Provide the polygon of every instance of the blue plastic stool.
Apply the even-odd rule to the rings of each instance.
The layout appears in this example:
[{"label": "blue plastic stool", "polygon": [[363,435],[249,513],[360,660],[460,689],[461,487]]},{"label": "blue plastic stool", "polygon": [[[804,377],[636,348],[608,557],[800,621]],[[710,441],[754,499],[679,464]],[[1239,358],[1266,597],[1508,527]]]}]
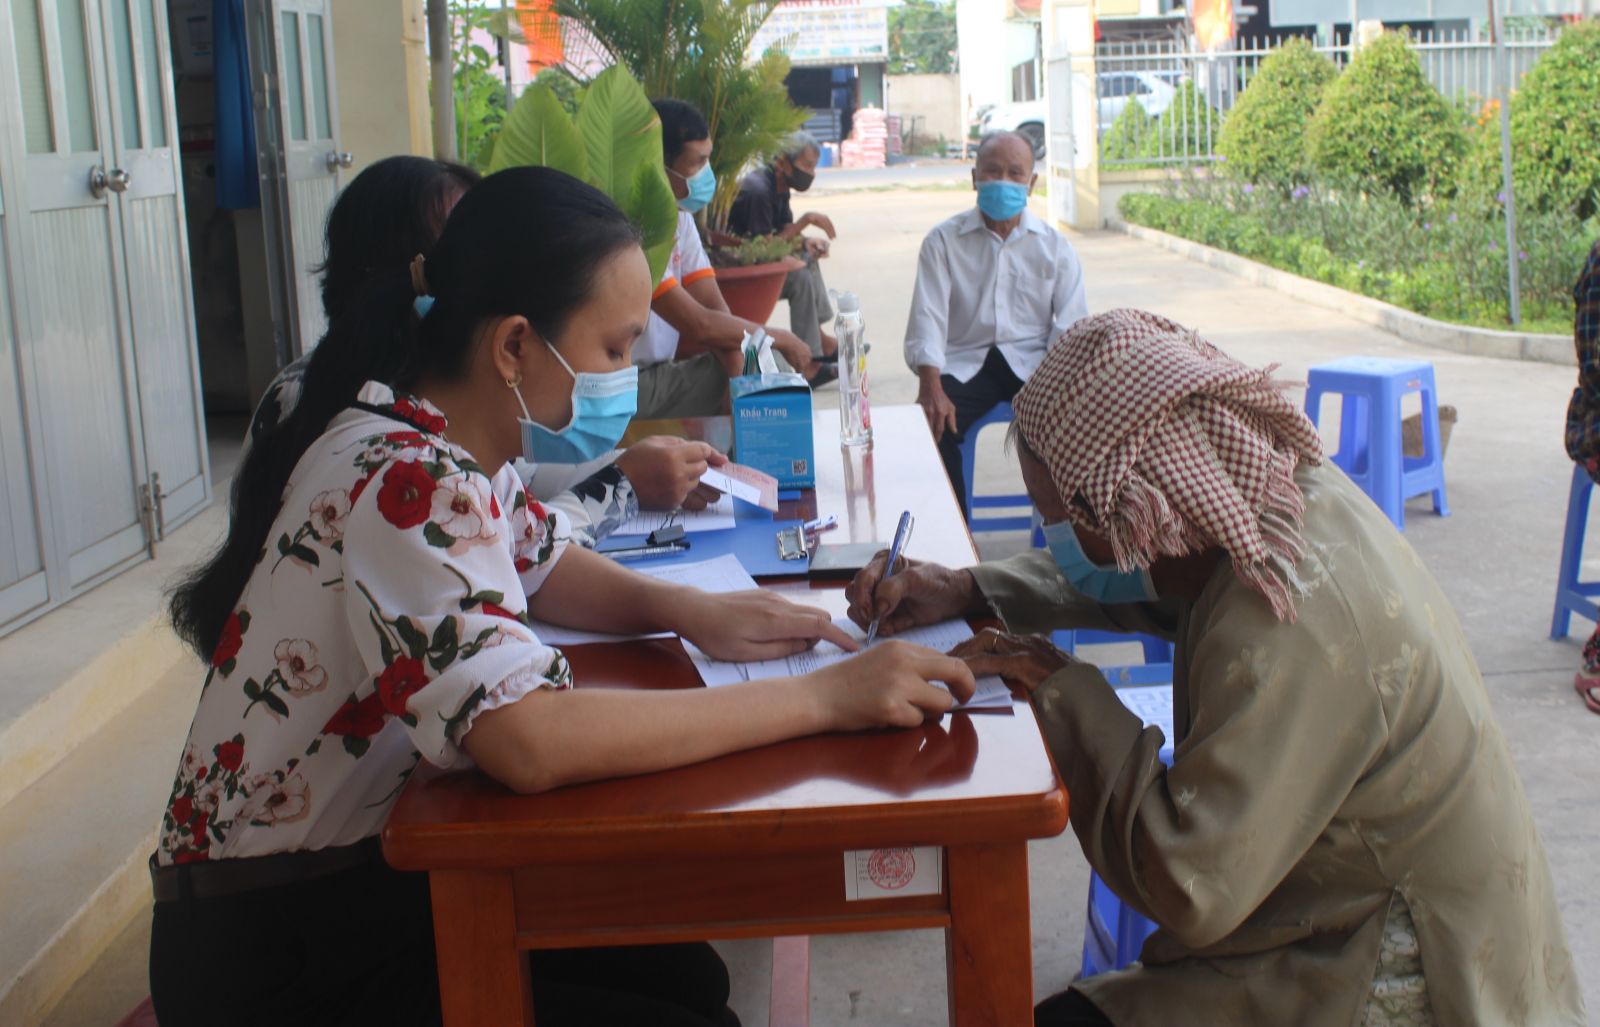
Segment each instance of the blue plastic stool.
[{"label": "blue plastic stool", "polygon": [[[1096,873],[1091,872],[1086,916],[1081,975],[1086,978],[1109,971],[1122,969],[1139,960],[1144,941],[1158,929],[1158,925],[1122,901]],[[1160,754],[1163,763],[1170,767],[1173,759],[1173,740],[1169,737]],[[1151,666],[1144,669],[1152,671],[1165,670],[1167,683],[1171,682],[1171,666],[1161,667]],[[1169,692],[1165,701],[1170,706]]]},{"label": "blue plastic stool", "polygon": [[[1351,357],[1310,368],[1305,405],[1307,415],[1316,425],[1323,396],[1329,393],[1342,395],[1340,449],[1331,459],[1376,503],[1399,529],[1404,529],[1404,504],[1409,497],[1431,492],[1436,514],[1449,516],[1440,443],[1437,395],[1432,365],[1425,361]],[[1412,392],[1420,392],[1422,400],[1423,456],[1416,458],[1404,456],[1401,435],[1401,398]]]},{"label": "blue plastic stool", "polygon": [[[1031,500],[1026,493],[977,495],[974,490],[978,438],[983,428],[996,424],[1010,424],[1014,416],[1011,405],[1003,401],[968,427],[960,446],[963,482],[969,514],[968,527],[971,532],[1021,531],[1038,530]],[[1026,508],[1028,512],[1009,516],[978,516],[979,509]]]},{"label": "blue plastic stool", "polygon": [[1594,482],[1582,465],[1575,465],[1570,491],[1550,638],[1554,640],[1568,637],[1571,613],[1576,613],[1592,621],[1600,622],[1600,611],[1593,597],[1600,596],[1600,582],[1584,582],[1579,579],[1590,506]]},{"label": "blue plastic stool", "polygon": [[1085,978],[1109,971],[1122,969],[1137,961],[1145,940],[1158,929],[1157,925],[1118,898],[1097,874],[1091,872],[1082,959],[1081,976]]},{"label": "blue plastic stool", "polygon": [[1143,646],[1145,664],[1163,664],[1170,665],[1173,659],[1173,647],[1171,643],[1150,635],[1093,629],[1058,630],[1052,634],[1052,642],[1065,653],[1073,656],[1079,646],[1088,645],[1127,643],[1137,641]]}]

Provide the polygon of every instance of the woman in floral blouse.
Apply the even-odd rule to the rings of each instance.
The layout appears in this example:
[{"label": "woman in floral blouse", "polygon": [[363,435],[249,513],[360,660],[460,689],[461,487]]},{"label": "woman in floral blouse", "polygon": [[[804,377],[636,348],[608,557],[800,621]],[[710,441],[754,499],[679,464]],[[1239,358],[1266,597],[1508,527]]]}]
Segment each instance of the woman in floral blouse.
[{"label": "woman in floral blouse", "polygon": [[[595,387],[631,378],[629,352],[647,317],[652,282],[634,228],[603,194],[556,171],[525,167],[489,177],[460,201],[424,263],[370,277],[313,353],[294,412],[248,454],[235,481],[226,543],[174,595],[174,626],[211,665],[161,824],[153,871],[157,902],[151,948],[151,989],[161,1024],[437,1024],[439,1013],[426,878],[389,871],[375,843],[388,810],[419,760],[450,768],[476,767],[521,792],[670,767],[815,731],[916,724],[953,701],[973,688],[961,662],[914,646],[881,647],[814,675],[687,693],[574,689],[566,659],[530,631],[529,619],[623,632],[673,631],[723,659],[760,659],[799,651],[824,638],[851,645],[824,613],[763,592],[713,596],[639,576],[569,542],[566,518],[529,499],[508,462],[549,438],[614,444],[617,427],[590,403]],[[729,1024],[726,971],[707,945],[542,954],[532,962],[540,1024]]]},{"label": "woman in floral blouse", "polygon": [[[329,216],[325,232],[325,258],[319,270],[324,311],[329,324],[354,301],[363,285],[377,269],[400,269],[435,242],[454,204],[481,179],[475,170],[455,163],[414,156],[384,158],[365,169],[342,191]],[[668,436],[655,436],[640,440],[584,475],[563,475],[560,466],[549,466],[538,476],[534,466],[519,462],[518,471],[529,489],[569,518],[573,541],[591,548],[639,510],[701,509],[720,494],[698,482],[707,467],[726,460],[709,444]],[[250,422],[249,441],[254,443],[282,422],[297,405],[310,354],[286,365],[268,386]],[[546,479],[557,483],[543,488]]]}]

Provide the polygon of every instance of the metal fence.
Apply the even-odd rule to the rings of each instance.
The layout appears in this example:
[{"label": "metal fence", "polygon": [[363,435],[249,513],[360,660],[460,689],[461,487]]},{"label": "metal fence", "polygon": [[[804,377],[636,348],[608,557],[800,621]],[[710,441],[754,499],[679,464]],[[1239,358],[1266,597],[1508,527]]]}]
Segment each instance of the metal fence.
[{"label": "metal fence", "polygon": [[[1246,38],[1227,50],[1198,51],[1186,42],[1170,40],[1106,43],[1097,46],[1094,90],[1102,166],[1157,166],[1214,160],[1216,138],[1229,112],[1278,42]],[[1476,109],[1494,94],[1494,45],[1486,36],[1481,38],[1462,32],[1431,32],[1413,36],[1409,44],[1418,55],[1427,78],[1449,102]],[[1511,80],[1514,86],[1556,39],[1560,29],[1541,22],[1507,28],[1506,47]],[[1313,47],[1342,71],[1353,55],[1349,39]]]}]

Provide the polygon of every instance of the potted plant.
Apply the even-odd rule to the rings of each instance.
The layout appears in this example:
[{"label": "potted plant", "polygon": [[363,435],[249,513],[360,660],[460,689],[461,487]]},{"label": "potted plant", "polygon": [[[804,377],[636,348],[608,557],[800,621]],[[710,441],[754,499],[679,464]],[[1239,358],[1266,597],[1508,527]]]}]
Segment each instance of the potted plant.
[{"label": "potted plant", "polygon": [[716,272],[717,284],[732,314],[760,324],[767,322],[777,304],[787,275],[805,265],[796,255],[800,241],[772,235],[749,238],[733,246],[716,246],[707,253]]},{"label": "potted plant", "polygon": [[676,239],[677,205],[664,171],[660,120],[641,87],[623,66],[612,66],[593,79],[579,97],[576,119],[568,115],[556,93],[547,85],[531,84],[508,115],[496,140],[488,169],[492,172],[520,166],[546,166],[568,173],[604,191],[640,229],[653,280],[659,281],[666,268]]},{"label": "potted plant", "polygon": [[791,66],[785,53],[771,48],[751,62],[751,45],[779,0],[554,0],[553,12],[582,29],[568,41],[567,68],[581,76],[584,63],[620,64],[629,68],[651,98],[676,98],[694,105],[707,119],[713,146],[711,165],[719,186],[705,213],[705,226],[714,231],[724,229],[746,165],[776,155],[785,138],[803,124],[808,112],[791,104],[785,82]]}]

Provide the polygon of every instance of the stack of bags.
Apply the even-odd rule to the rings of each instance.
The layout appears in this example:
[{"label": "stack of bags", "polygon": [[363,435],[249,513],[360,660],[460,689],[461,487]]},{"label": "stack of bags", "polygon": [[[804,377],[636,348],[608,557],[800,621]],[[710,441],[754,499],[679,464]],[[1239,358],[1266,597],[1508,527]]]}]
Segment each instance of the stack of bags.
[{"label": "stack of bags", "polygon": [[869,107],[855,111],[850,138],[841,143],[841,164],[847,168],[882,168],[886,163],[888,133],[885,113],[881,109]]}]

